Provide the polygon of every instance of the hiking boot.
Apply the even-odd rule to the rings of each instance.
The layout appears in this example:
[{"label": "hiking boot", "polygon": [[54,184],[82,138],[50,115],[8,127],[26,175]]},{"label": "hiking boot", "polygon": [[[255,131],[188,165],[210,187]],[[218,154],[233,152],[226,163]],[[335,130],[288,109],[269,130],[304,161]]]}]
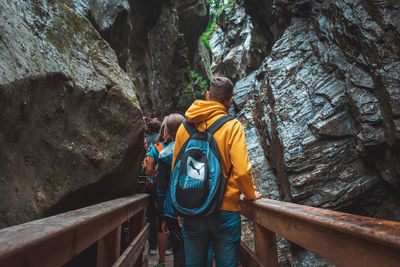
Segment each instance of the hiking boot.
[{"label": "hiking boot", "polygon": [[156,267],[165,267],[165,262],[160,262],[158,259],[156,262],[155,261],[153,266]]}]

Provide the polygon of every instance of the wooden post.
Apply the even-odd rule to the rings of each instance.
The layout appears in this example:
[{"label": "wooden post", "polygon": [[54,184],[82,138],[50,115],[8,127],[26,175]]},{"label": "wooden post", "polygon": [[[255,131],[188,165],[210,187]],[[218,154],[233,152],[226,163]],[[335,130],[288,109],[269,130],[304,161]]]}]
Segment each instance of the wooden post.
[{"label": "wooden post", "polygon": [[115,229],[106,235],[101,239],[98,241],[97,256],[97,267],[107,267],[112,266],[113,263],[117,260],[120,255],[121,230],[121,226],[120,226]]},{"label": "wooden post", "polygon": [[[134,240],[138,234],[142,231],[145,225],[145,209],[139,212],[134,216],[130,219],[130,224],[129,231],[130,239],[129,237],[130,242]],[[143,255],[144,249],[143,250],[137,260],[137,261],[134,266],[142,266],[143,259]]]},{"label": "wooden post", "polygon": [[277,253],[276,234],[254,222],[255,249],[255,252],[257,256],[263,264],[263,266],[274,267],[278,267],[278,257]]}]

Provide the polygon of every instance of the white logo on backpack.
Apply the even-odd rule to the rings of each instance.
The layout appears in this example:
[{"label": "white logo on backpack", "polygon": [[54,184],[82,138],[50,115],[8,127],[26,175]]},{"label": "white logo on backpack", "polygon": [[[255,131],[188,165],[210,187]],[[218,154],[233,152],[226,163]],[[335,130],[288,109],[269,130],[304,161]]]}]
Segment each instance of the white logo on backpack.
[{"label": "white logo on backpack", "polygon": [[187,172],[188,176],[192,178],[197,180],[204,181],[205,177],[205,163],[199,162],[195,160],[191,157],[189,155],[187,162]]}]

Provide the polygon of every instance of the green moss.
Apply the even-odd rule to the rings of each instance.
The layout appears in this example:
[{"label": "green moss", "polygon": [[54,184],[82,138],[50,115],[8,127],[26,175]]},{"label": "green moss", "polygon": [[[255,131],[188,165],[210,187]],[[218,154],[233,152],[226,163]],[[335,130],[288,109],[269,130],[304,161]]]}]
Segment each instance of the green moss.
[{"label": "green moss", "polygon": [[[234,1],[233,0],[229,0],[224,6],[220,7],[217,11],[213,12],[210,12],[210,20],[208,26],[204,32],[201,36],[201,38],[203,42],[209,51],[211,52],[211,47],[209,41],[210,41],[210,37],[213,31],[219,27],[216,23],[216,19],[223,11],[234,3]],[[235,9],[231,9],[233,10],[229,13],[228,18],[231,18],[236,11]],[[209,5],[215,4],[216,0],[208,0]]]},{"label": "green moss", "polygon": [[206,91],[208,90],[208,83],[203,77],[193,70],[190,70],[190,74],[191,82],[187,84],[185,88],[181,91],[180,104],[180,105],[184,105],[185,103],[189,103],[197,99],[204,99]]},{"label": "green moss", "polygon": [[192,81],[193,83],[193,87],[194,97],[195,99],[199,99],[204,98],[205,94],[208,89],[208,82],[200,75],[193,70],[190,71]]}]

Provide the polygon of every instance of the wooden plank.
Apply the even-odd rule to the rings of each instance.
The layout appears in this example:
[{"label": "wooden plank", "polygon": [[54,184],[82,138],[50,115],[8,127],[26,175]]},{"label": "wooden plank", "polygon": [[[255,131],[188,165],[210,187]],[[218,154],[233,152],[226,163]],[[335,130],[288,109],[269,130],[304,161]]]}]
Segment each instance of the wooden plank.
[{"label": "wooden plank", "polygon": [[141,267],[143,263],[144,250],[144,246],[142,249],[140,249],[139,255],[137,261],[136,259],[136,263],[133,265],[131,266],[136,267]]},{"label": "wooden plank", "polygon": [[137,234],[139,234],[142,230],[145,225],[146,220],[145,215],[145,210],[142,210],[132,217],[130,218],[129,223],[129,230],[130,242],[136,238]]},{"label": "wooden plank", "polygon": [[[395,248],[400,248],[400,223],[398,222],[383,220],[340,212],[324,209],[311,207],[298,204],[267,199],[263,199],[252,202],[246,201],[241,201],[241,207],[249,207],[246,212],[254,216],[254,214],[258,209],[271,211],[271,212],[300,219],[315,224],[322,225],[334,230],[346,233],[386,245]],[[254,212],[249,213],[252,209]]]},{"label": "wooden plank", "polygon": [[121,226],[119,226],[108,234],[98,241],[97,248],[97,267],[106,267],[110,266],[118,259],[120,255],[121,233]]},{"label": "wooden plank", "polygon": [[241,206],[242,214],[255,222],[272,231],[279,234],[303,247],[336,264],[342,266],[400,266],[400,223],[375,219],[322,209],[303,206],[291,203],[263,199],[255,202],[241,202]]},{"label": "wooden plank", "polygon": [[[145,212],[144,210],[138,213],[130,219],[130,225],[129,230],[130,240],[134,240],[136,237],[142,230],[145,224],[146,219],[145,218]],[[133,266],[134,267],[140,267],[143,261],[144,247],[141,253],[140,253],[136,262]]]},{"label": "wooden plank", "polygon": [[148,197],[147,195],[139,194],[106,202],[66,213],[0,230],[0,266],[39,266],[41,267],[62,265],[117,227],[122,223],[145,208]]},{"label": "wooden plank", "polygon": [[142,265],[141,255],[143,254],[144,249],[146,240],[148,240],[150,231],[150,227],[148,223],[146,225],[127,248],[124,252],[115,263],[112,267],[122,267],[133,266],[139,259],[140,261],[140,265]]},{"label": "wooden plank", "polygon": [[240,249],[239,260],[242,266],[247,267],[263,267],[262,261],[258,259],[258,258],[242,241],[240,245],[241,247]]},{"label": "wooden plank", "polygon": [[255,249],[257,256],[263,264],[263,266],[274,267],[278,267],[278,256],[277,251],[276,234],[254,222],[254,227]]},{"label": "wooden plank", "polygon": [[149,261],[149,256],[148,254],[144,254],[143,257],[143,261],[141,267],[148,267]]}]

